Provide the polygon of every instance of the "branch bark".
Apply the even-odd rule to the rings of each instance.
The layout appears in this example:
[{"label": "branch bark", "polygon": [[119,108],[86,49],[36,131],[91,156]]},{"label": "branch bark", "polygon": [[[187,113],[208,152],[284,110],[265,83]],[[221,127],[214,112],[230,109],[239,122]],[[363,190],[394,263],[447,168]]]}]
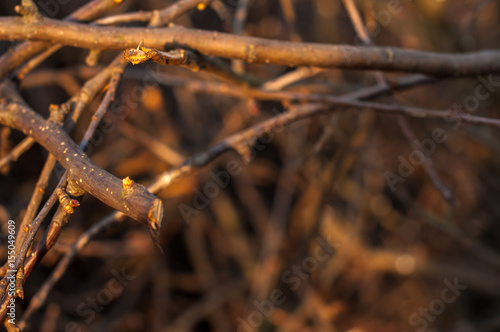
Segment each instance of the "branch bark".
[{"label": "branch bark", "polygon": [[33,23],[21,18],[8,17],[0,19],[0,40],[38,40],[78,47],[94,49],[123,49],[136,47],[142,39],[145,46],[161,49],[183,48],[196,50],[204,54],[226,58],[240,59],[254,63],[270,63],[291,66],[314,66],[326,68],[366,69],[392,71],[417,72],[437,76],[474,76],[482,74],[500,72],[500,50],[486,50],[462,54],[440,53],[407,50],[394,47],[361,47],[345,45],[330,45],[314,43],[299,43],[251,37],[236,36],[224,33],[174,27],[170,28],[149,28],[103,27],[46,19]]},{"label": "branch bark", "polygon": [[[52,154],[69,173],[68,180],[68,187],[72,195],[79,196],[79,190],[87,192],[113,208],[118,210],[138,221],[145,223],[151,230],[158,231],[161,225],[163,210],[162,202],[155,196],[148,192],[145,187],[134,182],[123,181],[96,165],[76,144],[59,125],[51,121],[47,121],[30,109],[28,105],[3,100],[0,104],[0,123],[21,131],[25,134],[32,137]],[[3,85],[3,95],[15,95],[15,90]]]}]

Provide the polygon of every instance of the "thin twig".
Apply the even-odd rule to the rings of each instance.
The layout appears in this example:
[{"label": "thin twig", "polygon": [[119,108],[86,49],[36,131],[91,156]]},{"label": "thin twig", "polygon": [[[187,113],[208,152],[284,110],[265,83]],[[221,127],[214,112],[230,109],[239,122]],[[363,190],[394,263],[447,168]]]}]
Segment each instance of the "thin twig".
[{"label": "thin twig", "polygon": [[311,67],[300,67],[295,70],[282,75],[275,79],[268,81],[260,87],[264,90],[273,90],[271,91],[281,90],[285,87],[297,82],[314,76],[324,71],[324,69]]},{"label": "thin twig", "polygon": [[9,153],[4,156],[0,159],[0,169],[9,164],[13,162],[17,161],[17,159],[33,145],[34,141],[32,138],[28,137],[22,140],[22,141],[9,151]]},{"label": "thin twig", "polygon": [[296,27],[296,14],[295,9],[293,5],[293,1],[291,0],[280,0],[280,5],[283,11],[284,16],[288,25],[289,31],[290,29],[291,40],[295,42],[299,42],[303,40],[302,39]]},{"label": "thin twig", "polygon": [[152,18],[154,14],[154,11],[144,11],[140,11],[131,13],[120,14],[106,17],[96,20],[95,23],[99,25],[115,25],[124,23],[137,22],[149,22]]},{"label": "thin twig", "polygon": [[237,280],[227,284],[224,284],[213,289],[203,298],[198,302],[186,310],[178,317],[175,320],[170,326],[166,327],[163,331],[175,332],[186,331],[190,331],[196,324],[199,320],[208,315],[219,308],[232,298],[240,294],[244,290],[246,286],[244,281]]},{"label": "thin twig", "polygon": [[7,174],[9,171],[9,166],[4,167],[5,165],[6,164],[2,165],[2,161],[6,159],[6,155],[11,151],[12,145],[11,141],[9,137],[11,133],[11,129],[7,127],[4,127],[0,129],[0,174]]},{"label": "thin twig", "polygon": [[167,164],[175,166],[182,163],[186,158],[181,154],[159,140],[155,138],[133,126],[125,121],[122,121],[118,126],[118,130],[123,134],[131,139],[147,148],[154,154],[167,163]]},{"label": "thin twig", "polygon": [[103,18],[96,21],[95,23],[101,25],[113,25],[137,21],[142,22],[149,22],[149,26],[163,26],[168,24],[178,17],[186,13],[190,10],[196,7],[203,9],[210,4],[214,0],[179,0],[179,1],[160,10],[131,12],[133,13],[120,14]]},{"label": "thin twig", "polygon": [[23,231],[24,232],[19,231],[25,229],[33,220],[44,195],[52,172],[55,165],[56,161],[55,157],[50,153],[43,167],[29,203],[20,225],[19,230],[18,236],[16,238],[16,249],[18,252],[22,243],[24,243],[27,233]]},{"label": "thin twig", "polygon": [[[399,114],[397,117],[398,124],[404,135],[410,143],[413,149],[421,150],[424,161],[424,168],[434,186],[447,201],[451,202],[453,199],[453,193],[442,181],[436,171],[433,161],[427,154],[423,153],[422,148],[415,143],[418,141],[414,132],[413,131],[407,118]],[[365,45],[371,45],[372,41],[365,26],[362,21],[361,16],[353,0],[343,0],[344,5],[349,14],[352,23],[359,37]],[[376,70],[375,74],[380,85],[386,85],[387,83],[382,72]]]},{"label": "thin twig", "polygon": [[60,261],[50,276],[38,290],[31,300],[28,307],[25,311],[19,325],[22,326],[29,317],[38,309],[42,306],[50,290],[56,282],[60,279],[72,260],[81,249],[85,247],[92,237],[110,226],[113,222],[125,217],[121,212],[114,212],[91,227],[85,232],[69,247],[68,251]]},{"label": "thin twig", "polygon": [[117,87],[124,69],[125,65],[121,63],[121,65],[114,68],[106,93],[102,101],[97,110],[93,115],[90,123],[79,146],[82,151],[86,148],[88,143],[94,134],[97,128],[107,111],[109,106],[113,100],[116,92]]},{"label": "thin twig", "polygon": [[[244,27],[248,14],[248,9],[250,0],[238,0],[236,11],[234,15],[233,22],[232,30],[233,34],[237,35],[241,35],[243,31]],[[239,60],[232,60],[231,67],[233,71],[240,74],[244,73],[244,65],[243,61]]]},{"label": "thin twig", "polygon": [[[222,83],[191,80],[190,81],[157,75],[157,77],[164,83],[169,85],[182,86],[191,90],[205,93],[218,94],[234,97],[245,98],[251,97],[263,100],[277,100],[275,101],[290,100],[325,103],[331,106],[352,108],[357,109],[370,109],[380,112],[390,114],[401,114],[418,118],[441,119],[446,119],[451,116],[468,123],[486,125],[494,127],[500,127],[500,119],[487,118],[483,117],[443,110],[435,110],[412,106],[389,104],[350,99],[352,95],[362,99],[357,93],[352,93],[345,96],[335,96],[311,93],[306,93],[286,91],[270,91],[258,89],[247,88],[243,88]],[[402,79],[401,83],[407,87],[422,83],[433,82],[433,80],[423,76],[416,76]],[[376,95],[389,91],[391,87],[378,86],[374,87],[370,87],[370,96]]]},{"label": "thin twig", "polygon": [[19,88],[22,90],[29,89],[37,87],[44,87],[48,85],[53,85],[55,84],[61,88],[66,92],[68,96],[72,96],[78,94],[81,88],[81,86],[78,81],[74,75],[66,71],[58,71],[52,70],[42,69],[30,74],[23,79],[20,84]]},{"label": "thin twig", "polygon": [[453,202],[454,198],[454,193],[443,182],[437,173],[433,162],[431,158],[423,151],[421,146],[414,132],[411,128],[408,119],[402,115],[398,115],[397,118],[398,123],[403,133],[406,138],[410,143],[412,149],[420,151],[423,158],[423,166],[431,181],[433,185],[439,192],[443,198],[449,202]]},{"label": "thin twig", "polygon": [[149,26],[157,27],[158,26],[163,26],[171,22],[176,18],[182,15],[192,9],[196,7],[200,8],[204,8],[210,4],[214,0],[180,0],[172,5],[162,10],[155,12],[150,22]]},{"label": "thin twig", "polygon": [[371,45],[371,39],[362,20],[361,16],[358,10],[354,1],[352,0],[342,0],[345,8],[349,15],[352,24],[357,34],[365,45]]}]

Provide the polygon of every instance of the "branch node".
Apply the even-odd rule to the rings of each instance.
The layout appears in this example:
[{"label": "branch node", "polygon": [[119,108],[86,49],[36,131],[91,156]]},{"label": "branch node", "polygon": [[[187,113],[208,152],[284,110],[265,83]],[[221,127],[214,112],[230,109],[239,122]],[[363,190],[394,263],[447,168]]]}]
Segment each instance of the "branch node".
[{"label": "branch node", "polygon": [[154,243],[160,250],[163,253],[159,240],[159,232],[161,227],[163,216],[163,204],[160,199],[156,199],[153,203],[148,212],[148,224],[151,237]]},{"label": "branch node", "polygon": [[66,115],[63,107],[59,105],[54,104],[50,104],[49,107],[50,116],[50,120],[54,121],[57,123],[62,123],[64,120],[65,115]]},{"label": "branch node", "polygon": [[125,198],[133,192],[134,188],[134,181],[132,180],[127,176],[126,178],[122,179],[122,183],[123,187],[122,192],[122,198]]},{"label": "branch node", "polygon": [[126,188],[130,187],[132,185],[133,181],[134,180],[132,180],[127,176],[126,178],[122,179],[123,187]]},{"label": "branch node", "polygon": [[69,179],[66,188],[66,192],[70,195],[75,197],[79,197],[85,194],[86,191],[81,187],[78,185],[74,179]]},{"label": "branch node", "polygon": [[22,0],[21,5],[14,6],[14,10],[19,14],[30,21],[29,23],[35,23],[40,21],[44,18],[43,17],[40,13],[35,3],[31,0]]},{"label": "branch node", "polygon": [[67,214],[73,214],[74,212],[74,207],[77,207],[81,204],[75,199],[71,198],[68,194],[64,189],[60,188],[57,192],[58,197],[60,203],[64,210]]},{"label": "branch node", "polygon": [[24,292],[23,288],[24,278],[24,268],[22,265],[18,270],[16,274],[15,281],[15,293],[19,298],[24,299]]}]

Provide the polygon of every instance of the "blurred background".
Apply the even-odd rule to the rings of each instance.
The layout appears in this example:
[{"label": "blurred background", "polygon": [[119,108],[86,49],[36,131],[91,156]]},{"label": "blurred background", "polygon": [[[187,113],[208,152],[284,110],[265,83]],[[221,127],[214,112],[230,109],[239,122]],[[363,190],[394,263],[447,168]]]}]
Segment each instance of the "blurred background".
[{"label": "blurred background", "polygon": [[[49,294],[45,305],[30,318],[26,331],[383,331],[500,331],[500,205],[500,149],[498,131],[491,127],[461,123],[455,119],[437,120],[407,118],[415,137],[409,140],[401,119],[369,110],[343,109],[300,121],[257,140],[245,160],[232,150],[210,164],[178,180],[158,194],[166,208],[160,240],[164,255],[153,244],[145,226],[129,219],[116,223],[84,247]],[[289,103],[236,98],[185,87],[187,81],[217,82],[212,76],[173,67],[142,64],[126,68],[113,104],[86,151],[97,164],[122,179],[127,176],[145,185],[176,165],[160,146],[169,148],[185,158],[204,151],[221,140],[287,110]],[[499,1],[417,0],[355,1],[374,45],[440,52],[465,52],[500,48]],[[242,35],[293,41],[361,45],[342,1],[316,0],[249,1]],[[19,83],[24,99],[45,118],[50,104],[63,104],[119,53],[104,51],[95,66],[86,65],[87,50],[63,47]],[[473,99],[481,78],[444,79],[375,96],[369,100],[444,110],[460,110],[497,119],[500,102],[497,83],[484,100]],[[21,220],[48,152],[37,144],[0,174],[0,220],[3,234],[9,219]],[[17,300],[19,316],[73,242],[113,210],[87,194],[63,231],[57,245],[47,254],[25,285],[25,300]],[[352,93],[377,84],[377,74],[370,71],[320,70],[283,88],[290,91],[336,95]],[[194,9],[174,21],[175,25],[225,32],[234,32],[234,18],[242,3],[235,0],[215,1],[209,7]],[[284,66],[224,62],[263,83],[295,70]],[[454,193],[446,200],[422,165],[411,141],[428,142],[429,157],[442,184]],[[87,1],[35,0],[44,15],[62,19]],[[164,8],[174,1],[126,0],[107,15]],[[71,135],[79,141],[100,101],[102,92],[88,107]],[[24,138],[22,134],[1,128],[1,157]],[[13,8],[19,2],[10,0],[0,2],[1,16],[15,15]],[[404,73],[383,73],[387,81],[405,77]],[[484,81],[500,82],[499,76],[482,75]],[[54,173],[46,198],[58,182]],[[6,260],[6,245],[0,247],[1,260]],[[4,53],[12,43],[2,42],[0,49]],[[126,26],[145,26],[134,21]]]}]

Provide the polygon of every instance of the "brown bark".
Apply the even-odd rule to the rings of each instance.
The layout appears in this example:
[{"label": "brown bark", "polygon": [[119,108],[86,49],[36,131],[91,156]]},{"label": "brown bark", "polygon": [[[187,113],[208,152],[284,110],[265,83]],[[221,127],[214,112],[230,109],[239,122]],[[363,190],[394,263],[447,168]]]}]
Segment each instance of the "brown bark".
[{"label": "brown bark", "polygon": [[253,63],[270,63],[291,66],[314,66],[326,68],[373,69],[388,71],[396,71],[415,72],[438,76],[473,76],[500,71],[500,50],[486,50],[461,54],[439,53],[407,50],[395,47],[362,47],[343,45],[330,45],[314,43],[300,43],[239,36],[223,33],[176,27],[170,28],[147,28],[101,27],[49,19],[43,19],[34,23],[22,18],[5,17],[0,22],[0,40],[38,40],[91,49],[123,49],[136,47],[142,40],[145,46],[161,49],[184,48],[196,50],[207,55],[244,60]]},{"label": "brown bark", "polygon": [[98,166],[85,154],[58,124],[45,120],[27,106],[12,102],[8,103],[4,101],[0,106],[0,123],[21,131],[25,134],[32,137],[52,154],[69,173],[69,182],[70,194],[78,195],[86,191],[106,204],[143,223],[156,231],[160,228],[163,210],[161,200],[149,193],[145,187],[134,182],[126,185],[119,179]]}]

